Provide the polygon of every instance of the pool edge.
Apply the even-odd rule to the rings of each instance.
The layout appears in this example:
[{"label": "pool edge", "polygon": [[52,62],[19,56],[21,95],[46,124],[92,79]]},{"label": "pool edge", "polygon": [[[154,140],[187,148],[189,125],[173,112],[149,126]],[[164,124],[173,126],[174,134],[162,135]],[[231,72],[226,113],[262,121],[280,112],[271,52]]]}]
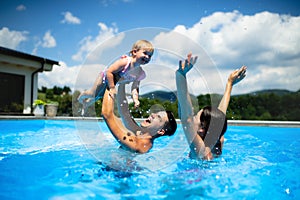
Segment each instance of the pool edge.
[{"label": "pool edge", "polygon": [[[271,121],[251,120],[228,120],[228,125],[237,126],[257,126],[286,127],[295,127],[299,128],[300,126],[300,121]],[[5,116],[0,116],[0,120],[35,120],[39,119],[48,120],[78,120],[97,121],[103,121],[103,117],[72,117],[58,116],[54,117],[38,116],[11,116],[3,115]],[[140,118],[136,118],[136,122],[140,122],[145,119]],[[176,119],[177,123],[181,123],[180,119]]]}]

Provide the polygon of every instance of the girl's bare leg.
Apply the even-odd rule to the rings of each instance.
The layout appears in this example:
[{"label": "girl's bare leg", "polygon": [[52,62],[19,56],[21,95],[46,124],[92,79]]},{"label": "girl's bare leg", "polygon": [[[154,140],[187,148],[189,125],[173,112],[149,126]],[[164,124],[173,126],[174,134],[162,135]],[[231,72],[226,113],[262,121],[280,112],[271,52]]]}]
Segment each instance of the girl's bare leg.
[{"label": "girl's bare leg", "polygon": [[79,95],[78,100],[81,104],[85,104],[85,102],[89,101],[94,98],[95,98],[95,96],[97,92],[98,88],[102,88],[100,87],[106,83],[103,83],[103,73],[100,73],[98,77],[96,79],[92,88],[89,89],[84,91]]}]

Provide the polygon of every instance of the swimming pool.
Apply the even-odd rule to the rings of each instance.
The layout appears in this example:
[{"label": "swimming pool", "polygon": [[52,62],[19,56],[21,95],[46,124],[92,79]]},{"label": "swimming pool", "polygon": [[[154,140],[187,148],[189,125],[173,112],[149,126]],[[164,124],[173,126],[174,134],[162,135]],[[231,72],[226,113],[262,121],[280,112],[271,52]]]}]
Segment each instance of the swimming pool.
[{"label": "swimming pool", "polygon": [[265,127],[251,126],[229,126],[222,157],[210,162],[203,162],[187,159],[188,149],[180,124],[175,136],[168,138],[159,138],[150,153],[142,155],[136,155],[118,149],[118,144],[111,135],[103,122],[94,121],[60,120],[0,120],[1,143],[0,148],[0,199],[300,199],[300,193],[300,128]]}]

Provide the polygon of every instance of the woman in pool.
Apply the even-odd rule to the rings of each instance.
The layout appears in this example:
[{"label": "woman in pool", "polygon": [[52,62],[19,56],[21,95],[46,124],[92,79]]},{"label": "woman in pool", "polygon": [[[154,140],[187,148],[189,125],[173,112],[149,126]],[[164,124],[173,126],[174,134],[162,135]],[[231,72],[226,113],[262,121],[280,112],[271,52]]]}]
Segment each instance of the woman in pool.
[{"label": "woman in pool", "polygon": [[141,65],[145,65],[149,63],[153,54],[154,50],[153,45],[149,41],[145,40],[139,40],[133,44],[133,45],[129,56],[125,55],[123,56],[111,65],[103,72],[100,73],[95,82],[92,88],[81,93],[77,100],[83,105],[83,115],[85,109],[93,103],[99,99],[102,98],[107,87],[112,95],[116,94],[115,85],[120,82],[125,82],[127,83],[132,82],[132,97],[134,104],[136,108],[140,106],[139,97],[139,87],[140,81],[144,79],[146,75]]},{"label": "woman in pool", "polygon": [[226,132],[227,126],[226,112],[229,104],[232,87],[245,77],[247,66],[242,66],[241,68],[234,71],[229,75],[225,91],[218,108],[207,106],[203,108],[194,116],[191,100],[187,87],[186,74],[190,71],[197,60],[197,57],[192,57],[192,54],[188,54],[187,58],[184,63],[179,60],[179,67],[176,73],[176,81],[178,100],[181,116],[182,126],[190,147],[190,157],[198,159],[211,160],[215,156],[221,155],[224,139],[224,133]]}]

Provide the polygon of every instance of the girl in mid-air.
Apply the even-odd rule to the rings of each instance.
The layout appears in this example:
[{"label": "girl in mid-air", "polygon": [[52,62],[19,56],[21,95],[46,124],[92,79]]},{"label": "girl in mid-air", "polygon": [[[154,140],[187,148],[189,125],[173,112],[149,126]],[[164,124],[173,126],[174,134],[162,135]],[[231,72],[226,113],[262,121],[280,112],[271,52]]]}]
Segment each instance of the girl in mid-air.
[{"label": "girl in mid-air", "polygon": [[152,56],[154,51],[153,45],[149,41],[145,40],[139,40],[133,44],[132,49],[128,55],[130,56],[124,55],[103,71],[99,75],[96,80],[92,88],[81,93],[79,97],[78,96],[78,101],[83,104],[82,115],[84,114],[84,110],[93,103],[99,99],[103,97],[105,90],[108,89],[110,93],[110,96],[114,97],[116,93],[115,85],[119,82],[125,82],[127,83],[132,82],[131,93],[132,91],[132,97],[134,104],[135,108],[139,107],[140,103],[138,99],[139,95],[139,87],[140,81],[146,77],[145,73],[141,66],[146,64],[150,62]]}]

